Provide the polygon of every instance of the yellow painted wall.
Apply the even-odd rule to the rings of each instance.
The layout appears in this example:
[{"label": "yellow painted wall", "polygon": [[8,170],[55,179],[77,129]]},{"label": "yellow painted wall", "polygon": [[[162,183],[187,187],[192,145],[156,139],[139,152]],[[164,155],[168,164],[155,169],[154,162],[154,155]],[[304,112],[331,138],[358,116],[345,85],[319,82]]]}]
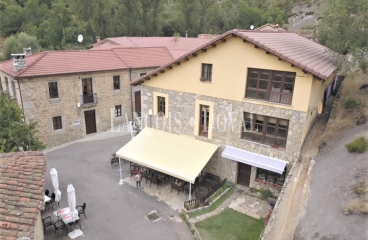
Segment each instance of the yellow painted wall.
[{"label": "yellow painted wall", "polygon": [[[277,57],[271,54],[266,54],[265,50],[258,48],[254,48],[254,45],[250,43],[244,43],[239,37],[229,37],[225,43],[218,43],[216,48],[210,47],[207,52],[199,53],[197,57],[190,57],[188,62],[181,62],[181,66],[173,65],[173,69],[166,69],[165,73],[159,73],[157,77],[151,77],[151,80],[146,80],[143,84],[148,86],[209,96],[238,101],[248,102],[307,112],[309,101],[309,95],[312,85],[313,76],[310,74],[304,74],[300,68],[296,67],[291,67],[291,64],[285,61],[279,61]],[[256,68],[296,72],[296,78],[292,105],[286,105],[256,100],[244,99],[245,93],[247,73],[247,68]],[[202,63],[208,63],[213,64],[212,82],[201,82],[200,80]]]}]

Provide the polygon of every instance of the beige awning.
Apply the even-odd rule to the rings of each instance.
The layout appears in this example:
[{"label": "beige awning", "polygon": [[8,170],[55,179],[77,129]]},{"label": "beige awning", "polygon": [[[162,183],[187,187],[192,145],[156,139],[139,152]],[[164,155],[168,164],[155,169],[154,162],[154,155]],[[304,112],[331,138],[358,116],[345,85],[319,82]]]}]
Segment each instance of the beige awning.
[{"label": "beige awning", "polygon": [[166,132],[146,127],[140,133],[124,146],[116,152],[116,155],[121,158],[125,159],[150,168],[189,182],[194,183],[195,179],[210,159],[218,147],[217,145],[193,139],[193,138]]}]

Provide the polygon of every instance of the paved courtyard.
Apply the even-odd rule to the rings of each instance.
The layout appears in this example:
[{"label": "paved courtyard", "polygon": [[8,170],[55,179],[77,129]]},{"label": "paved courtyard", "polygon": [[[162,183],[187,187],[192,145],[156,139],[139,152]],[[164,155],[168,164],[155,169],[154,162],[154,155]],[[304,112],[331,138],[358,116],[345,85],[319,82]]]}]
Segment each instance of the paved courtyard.
[{"label": "paved courtyard", "polygon": [[[86,211],[87,219],[81,215],[82,230],[85,235],[79,239],[97,240],[124,239],[148,239],[152,240],[179,239],[185,240],[194,238],[187,226],[181,219],[178,212],[169,207],[165,202],[140,190],[137,190],[129,184],[119,185],[119,174],[118,167],[111,168],[109,159],[112,153],[116,151],[130,140],[130,134],[114,133],[102,133],[85,139],[81,141],[46,153],[47,159],[46,188],[52,192],[52,186],[49,171],[53,166],[57,169],[62,193],[60,208],[68,206],[66,189],[68,184],[73,184],[76,194],[77,205],[82,205],[85,201],[87,205]],[[160,221],[152,222],[145,217],[151,210],[156,210],[161,217]],[[45,239],[56,239],[53,227],[47,227]],[[129,175],[129,164],[125,163],[123,167],[124,171],[122,175],[125,180]],[[43,211],[42,216],[52,215],[52,209]],[[68,239],[65,232],[60,232],[59,239]],[[156,185],[151,187],[155,189]],[[181,199],[184,200],[184,194]]]}]

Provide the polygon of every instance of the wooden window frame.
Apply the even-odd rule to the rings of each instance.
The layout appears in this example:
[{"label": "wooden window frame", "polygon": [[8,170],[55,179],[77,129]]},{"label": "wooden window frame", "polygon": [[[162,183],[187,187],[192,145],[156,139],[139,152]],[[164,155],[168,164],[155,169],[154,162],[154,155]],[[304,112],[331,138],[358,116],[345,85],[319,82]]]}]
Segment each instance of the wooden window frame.
[{"label": "wooden window frame", "polygon": [[122,105],[115,105],[115,117],[121,117],[122,115]]},{"label": "wooden window frame", "polygon": [[60,116],[56,116],[58,117],[54,117],[52,118],[53,122],[53,126],[54,130],[58,130],[62,129],[62,117]]},{"label": "wooden window frame", "polygon": [[[284,183],[286,178],[286,166],[285,168],[282,174],[281,174],[264,169],[260,168],[257,168],[256,177],[257,180],[260,180],[265,182],[268,183],[277,184],[275,185],[283,186]],[[265,176],[264,177],[260,177],[260,174],[265,174]],[[278,179],[282,179],[282,181],[278,181]],[[263,171],[262,172],[262,173],[259,172]],[[271,180],[273,181],[270,181]]]},{"label": "wooden window frame", "polygon": [[201,76],[200,80],[204,82],[210,82],[212,81],[212,77],[213,65],[211,64],[206,63],[202,63],[201,72]]},{"label": "wooden window frame", "polygon": [[166,106],[166,98],[162,96],[157,96],[157,115],[164,116],[165,116]]},{"label": "wooden window frame", "polygon": [[[49,95],[50,99],[52,99],[59,98],[58,87],[58,85],[57,81],[51,81],[53,82],[48,82],[49,91]],[[56,89],[55,87],[56,84]]]},{"label": "wooden window frame", "polygon": [[[267,116],[260,115],[244,112],[243,115],[243,121],[242,128],[241,139],[268,145],[272,147],[285,149],[286,147],[289,125],[289,120],[283,119]],[[281,126],[286,126],[281,124],[282,121],[285,121],[287,124],[286,128]],[[280,136],[281,132],[284,132],[284,136]],[[246,114],[249,114],[250,118],[247,118]],[[273,133],[269,133],[273,130]]]},{"label": "wooden window frame", "polygon": [[120,75],[115,75],[117,76],[113,76],[113,89],[115,90],[119,90],[120,88]]},{"label": "wooden window frame", "polygon": [[[247,82],[245,92],[245,98],[255,99],[260,100],[278,103],[284,104],[291,105],[293,96],[293,92],[295,85],[296,72],[275,71],[273,70],[259,69],[249,68],[248,71]],[[268,74],[268,78],[262,78],[262,75],[267,76]],[[252,74],[257,74],[257,76],[252,77]],[[277,79],[276,77],[281,77],[281,79]]]},{"label": "wooden window frame", "polygon": [[[208,105],[200,104],[199,107],[199,130],[198,134],[199,136],[208,137],[209,128],[210,112],[210,106]],[[202,111],[202,109],[207,109],[207,111]],[[205,115],[206,113],[206,117]],[[205,120],[206,118],[206,122]]]}]

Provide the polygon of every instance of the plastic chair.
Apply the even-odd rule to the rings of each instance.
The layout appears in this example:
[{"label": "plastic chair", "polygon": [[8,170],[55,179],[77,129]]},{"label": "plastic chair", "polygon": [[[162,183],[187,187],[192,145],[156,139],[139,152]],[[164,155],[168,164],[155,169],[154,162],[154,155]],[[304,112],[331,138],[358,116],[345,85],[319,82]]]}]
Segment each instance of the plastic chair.
[{"label": "plastic chair", "polygon": [[49,196],[49,191],[50,190],[46,189],[44,194],[47,196]]},{"label": "plastic chair", "polygon": [[42,219],[43,226],[43,230],[45,234],[46,227],[50,226],[54,226],[53,225],[52,221],[51,216],[48,216]]},{"label": "plastic chair", "polygon": [[64,222],[60,219],[58,220],[54,223],[55,234],[56,234],[58,238],[59,230],[63,230],[66,229],[66,226]]},{"label": "plastic chair", "polygon": [[155,175],[151,177],[150,180],[150,188],[152,183],[153,183],[157,184],[157,188],[158,190],[158,185],[161,184],[162,186],[162,179],[157,177],[157,175]]},{"label": "plastic chair", "polygon": [[86,203],[82,203],[84,204],[81,206],[76,206],[76,208],[78,212],[78,213],[79,218],[81,214],[85,214],[84,215],[87,219],[85,212],[86,207]]}]

